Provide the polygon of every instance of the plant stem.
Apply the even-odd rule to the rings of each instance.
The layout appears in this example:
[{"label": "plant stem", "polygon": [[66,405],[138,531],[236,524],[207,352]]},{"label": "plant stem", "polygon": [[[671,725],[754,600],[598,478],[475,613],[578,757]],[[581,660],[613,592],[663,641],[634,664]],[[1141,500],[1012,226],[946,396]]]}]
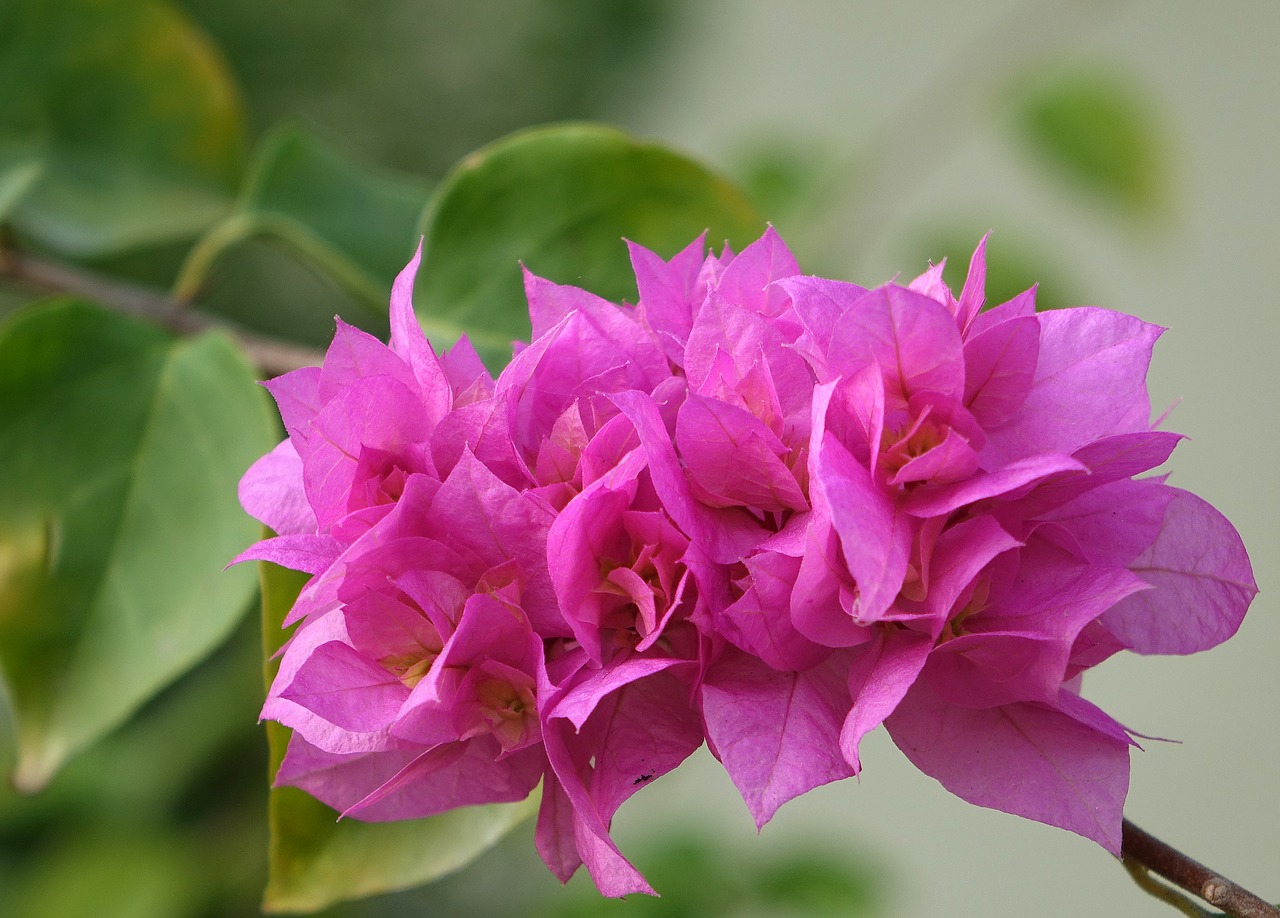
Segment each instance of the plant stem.
[{"label": "plant stem", "polygon": [[230,323],[192,308],[151,289],[110,278],[78,267],[33,256],[8,248],[0,248],[0,275],[43,290],[80,296],[124,314],[151,321],[177,334],[188,336],[210,331],[219,331],[233,338],[253,363],[266,375],[273,376],[305,366],[318,365],[323,357],[319,351],[247,331]]},{"label": "plant stem", "polygon": [[1194,914],[1181,905],[1155,893],[1148,885],[1140,880],[1134,868],[1155,874],[1237,918],[1280,918],[1280,909],[1274,906],[1139,828],[1126,819],[1122,829],[1122,854],[1127,868],[1143,888],[1189,914]]}]

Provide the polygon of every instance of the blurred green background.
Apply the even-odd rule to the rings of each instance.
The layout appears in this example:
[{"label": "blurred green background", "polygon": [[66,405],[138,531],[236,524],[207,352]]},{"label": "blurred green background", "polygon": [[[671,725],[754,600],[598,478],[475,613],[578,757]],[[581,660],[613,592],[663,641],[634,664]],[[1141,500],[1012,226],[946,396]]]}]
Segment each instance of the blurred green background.
[{"label": "blurred green background", "polygon": [[[1135,753],[1129,816],[1260,893],[1280,896],[1275,762],[1280,761],[1280,670],[1272,664],[1280,632],[1269,590],[1269,562],[1280,550],[1280,492],[1273,480],[1280,321],[1268,269],[1280,243],[1274,151],[1280,142],[1280,71],[1273,58],[1280,6],[1260,0],[1214,9],[1188,1],[945,4],[924,0],[879,6],[833,2],[554,0],[473,3],[202,0],[137,5],[193,24],[217,92],[171,85],[172,104],[211,112],[209,133],[149,138],[81,79],[35,99],[48,49],[18,27],[39,3],[0,1],[0,217],[26,186],[27,130],[54,101],[61,196],[48,192],[3,230],[6,243],[158,292],[195,277],[189,292],[204,311],[313,347],[328,340],[336,313],[378,334],[386,329],[377,299],[411,246],[430,192],[467,153],[520,128],[549,121],[600,120],[692,153],[740,184],[809,270],[873,285],[947,255],[956,286],[976,242],[989,229],[992,299],[1040,281],[1042,304],[1099,303],[1169,326],[1150,377],[1157,412],[1184,398],[1168,425],[1193,437],[1175,455],[1173,483],[1204,495],[1238,525],[1264,589],[1238,638],[1201,659],[1114,659],[1090,677],[1088,696],[1137,731],[1181,740]],[[603,903],[581,875],[563,892],[535,857],[528,823],[462,872],[423,889],[333,907],[336,915],[953,915],[1094,914],[1163,915],[1101,850],[1072,835],[959,803],[910,768],[881,732],[869,740],[862,780],[821,789],[786,807],[758,838],[729,781],[705,751],[621,813],[615,835],[664,898]],[[256,915],[266,873],[266,745],[256,719],[262,696],[258,621],[250,614],[212,654],[29,798],[0,789],[0,917]],[[37,38],[52,47],[77,31],[92,35],[84,72],[126,53],[118,3],[69,3]],[[201,244],[208,261],[195,273],[187,260],[194,239],[228,214],[301,216],[313,237],[245,223]],[[101,182],[164,143],[183,151],[181,174]],[[343,185],[346,204],[335,213],[288,182],[299,175]],[[0,277],[0,315],[32,299],[32,285]],[[348,254],[343,271],[316,267],[325,244]],[[126,51],[166,55],[164,40]]]}]

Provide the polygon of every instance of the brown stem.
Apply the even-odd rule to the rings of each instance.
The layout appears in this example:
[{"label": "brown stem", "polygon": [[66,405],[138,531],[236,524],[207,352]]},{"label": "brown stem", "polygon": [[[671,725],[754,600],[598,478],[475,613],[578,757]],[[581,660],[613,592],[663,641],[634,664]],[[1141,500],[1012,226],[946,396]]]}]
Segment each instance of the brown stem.
[{"label": "brown stem", "polygon": [[303,366],[318,365],[322,359],[321,352],[248,331],[171,299],[156,291],[100,275],[78,267],[40,258],[6,248],[0,248],[0,275],[43,290],[81,296],[121,313],[148,320],[181,335],[191,335],[216,330],[231,336],[240,346],[252,362],[266,375],[275,376]]},{"label": "brown stem", "polygon": [[1280,909],[1274,906],[1139,828],[1126,819],[1122,829],[1122,853],[1127,865],[1138,865],[1238,918],[1280,918]]}]

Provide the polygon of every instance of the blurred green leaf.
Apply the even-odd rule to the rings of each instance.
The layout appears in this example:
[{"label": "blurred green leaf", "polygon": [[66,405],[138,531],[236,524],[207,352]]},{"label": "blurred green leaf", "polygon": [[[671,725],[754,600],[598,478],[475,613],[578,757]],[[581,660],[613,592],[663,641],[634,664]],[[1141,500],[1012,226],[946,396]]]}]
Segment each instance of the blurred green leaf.
[{"label": "blurred green leaf", "polygon": [[[0,914],[10,918],[38,915],[122,914],[130,916],[152,913],[136,897],[159,876],[165,889],[182,888],[180,903],[160,896],[165,918],[203,918],[252,914],[265,879],[266,798],[261,778],[266,749],[255,719],[261,704],[260,627],[255,619],[252,629],[243,627],[211,657],[144,706],[129,722],[68,764],[44,792],[31,796],[14,795],[0,784]],[[119,898],[92,907],[67,905],[65,885],[96,886],[101,896],[115,885],[102,879],[102,873],[121,875],[128,888],[112,893]],[[119,849],[130,851],[129,865],[119,867]],[[62,910],[37,905],[45,900],[62,903]]]},{"label": "blurred green leaf", "polygon": [[190,254],[177,283],[176,296],[188,299],[197,291],[218,256],[230,246],[254,235],[282,240],[376,312],[386,312],[392,280],[412,255],[416,242],[416,227],[430,195],[430,183],[417,177],[367,169],[298,127],[285,127],[269,138],[258,153],[242,196],[233,213],[210,230]]},{"label": "blurred green leaf", "polygon": [[829,197],[833,188],[849,182],[848,167],[822,139],[793,135],[768,134],[757,137],[739,145],[731,159],[731,171],[762,214],[788,241],[805,231],[808,216],[823,203],[824,196]]},{"label": "blurred green leaf", "polygon": [[242,163],[243,129],[239,93],[218,52],[185,16],[164,0],[5,0],[0,15],[0,162],[20,153],[37,156],[45,165],[45,174],[11,216],[17,227],[60,253],[88,258],[195,234],[223,213]]},{"label": "blurred green leaf", "polygon": [[[292,786],[271,789],[269,809],[269,878],[263,901],[264,912],[311,912],[341,901],[417,886],[460,869],[482,854],[536,809],[535,797],[521,803],[460,808],[424,819],[384,823],[366,823],[348,819],[338,822],[337,812]],[[260,563],[267,683],[273,678],[278,664],[272,658],[286,636],[280,625],[308,576],[267,563]],[[272,775],[283,759],[291,731],[276,723],[267,722]]]},{"label": "blurred green leaf", "polygon": [[[1082,302],[1061,278],[1060,257],[1056,259],[1021,240],[1029,237],[1007,228],[989,237],[986,255],[987,267],[985,307],[990,309],[1037,285],[1036,304],[1039,311],[1078,305]],[[944,280],[957,297],[962,290],[972,255],[985,230],[969,230],[959,227],[939,227],[916,233],[911,244],[912,257],[904,263],[913,266],[904,273],[904,281],[946,258]]]},{"label": "blurred green leaf", "polygon": [[1167,196],[1166,134],[1153,104],[1140,92],[1131,77],[1103,68],[1068,72],[1046,80],[1033,80],[1021,85],[1013,101],[1011,125],[1015,136],[1027,151],[1054,174],[1118,210],[1136,216],[1149,216],[1159,211]]},{"label": "blurred green leaf", "polygon": [[573,883],[567,891],[546,900],[533,914],[539,918],[607,918],[614,915],[636,918],[762,918],[863,918],[884,913],[882,870],[858,851],[794,850],[776,859],[705,837],[668,835],[642,858],[645,875],[662,897],[635,896],[624,900],[604,900],[589,882]]},{"label": "blurred green leaf", "polygon": [[229,340],[213,335],[176,342],[156,329],[73,300],[22,309],[0,327],[0,548],[0,657],[18,728],[18,760],[14,783],[25,791],[41,788],[65,760],[125,720],[139,705],[218,646],[242,614],[256,586],[249,570],[222,571],[225,563],[254,538],[255,526],[236,505],[236,483],[246,467],[272,444],[275,430],[251,371]]},{"label": "blurred green leaf", "polygon": [[11,162],[0,165],[0,220],[3,220],[7,213],[19,203],[35,184],[43,170],[42,162],[34,157],[15,156]]},{"label": "blurred green leaf", "polygon": [[662,146],[639,141],[613,129],[596,125],[562,125],[522,131],[466,157],[445,180],[426,217],[424,267],[417,284],[417,308],[420,321],[437,346],[448,346],[464,331],[490,363],[499,365],[509,358],[512,339],[527,339],[530,332],[519,264],[555,282],[577,285],[608,299],[636,301],[636,289],[623,236],[669,258],[707,229],[712,246],[727,239],[737,248],[761,234],[765,225],[739,188],[696,162]]},{"label": "blurred green leaf", "polygon": [[73,840],[53,851],[22,873],[14,887],[4,889],[6,918],[64,918],[75,915],[92,915],[96,918],[172,918],[195,913],[195,906],[205,896],[210,877],[197,868],[197,853],[152,834],[111,831]]}]

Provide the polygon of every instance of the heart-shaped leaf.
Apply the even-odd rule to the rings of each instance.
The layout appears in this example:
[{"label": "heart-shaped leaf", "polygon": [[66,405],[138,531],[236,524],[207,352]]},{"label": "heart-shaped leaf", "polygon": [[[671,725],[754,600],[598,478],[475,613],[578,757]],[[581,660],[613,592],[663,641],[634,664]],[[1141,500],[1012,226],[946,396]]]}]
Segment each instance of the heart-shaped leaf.
[{"label": "heart-shaped leaf", "polygon": [[215,47],[167,0],[7,0],[0,12],[0,162],[21,154],[37,156],[45,166],[44,176],[11,216],[18,227],[44,244],[69,255],[91,257],[195,235],[229,206],[229,192],[242,166],[243,126],[238,90]]},{"label": "heart-shaped leaf", "polygon": [[0,328],[0,540],[0,658],[18,733],[17,787],[38,790],[67,758],[122,722],[143,702],[219,644],[244,612],[255,588],[251,572],[223,570],[224,564],[254,537],[255,528],[236,504],[236,483],[246,467],[271,444],[274,428],[250,368],[227,339],[212,335],[179,342],[148,326],[72,300],[22,309]]},{"label": "heart-shaped leaf", "polygon": [[190,254],[177,283],[176,296],[186,299],[195,293],[218,256],[230,246],[252,236],[263,236],[284,242],[376,312],[386,314],[392,281],[413,253],[417,241],[416,228],[430,195],[430,183],[415,176],[372,170],[352,160],[298,127],[286,127],[271,135],[257,155],[243,193],[233,213],[210,230]]},{"label": "heart-shaped leaf", "polygon": [[438,346],[446,346],[465,332],[490,363],[499,365],[509,359],[512,340],[527,339],[530,329],[519,264],[552,281],[577,285],[608,299],[636,301],[636,287],[623,237],[670,257],[706,230],[713,246],[725,240],[740,249],[764,231],[764,222],[738,187],[682,154],[603,126],[575,124],[529,129],[504,139],[465,158],[446,179],[426,216],[424,266],[417,288],[417,310],[424,328]]}]

